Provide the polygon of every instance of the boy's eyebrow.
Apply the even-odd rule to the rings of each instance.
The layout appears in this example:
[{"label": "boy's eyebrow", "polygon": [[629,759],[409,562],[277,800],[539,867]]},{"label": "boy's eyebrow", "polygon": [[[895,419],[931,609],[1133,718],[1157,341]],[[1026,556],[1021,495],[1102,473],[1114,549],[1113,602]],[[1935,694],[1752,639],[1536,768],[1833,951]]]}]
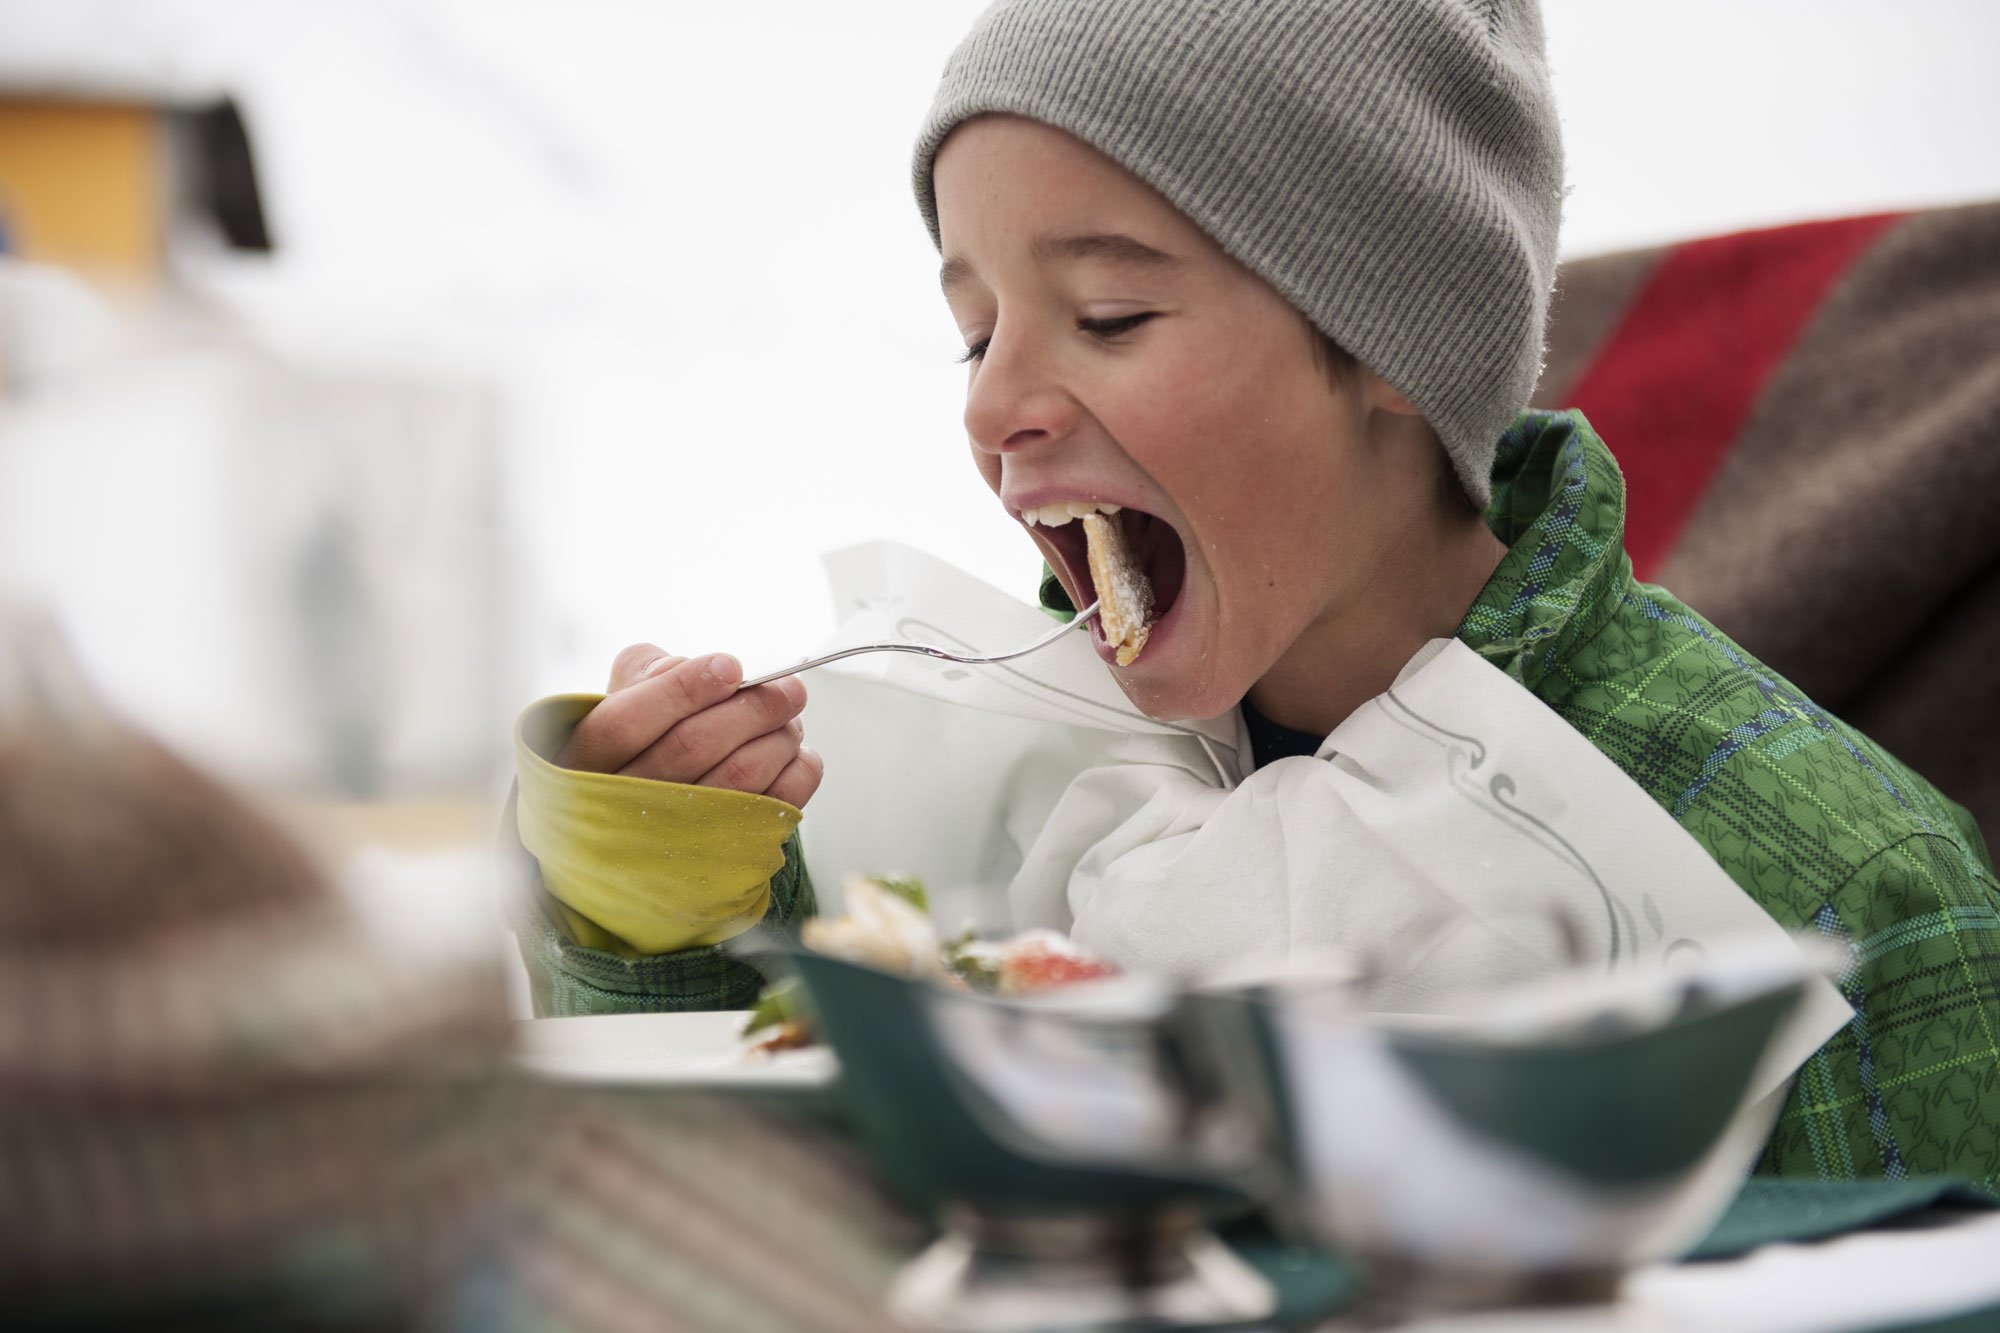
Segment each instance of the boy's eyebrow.
[{"label": "boy's eyebrow", "polygon": [[962,258],[950,258],[945,261],[940,270],[940,285],[947,296],[973,278],[973,270],[971,264]]},{"label": "boy's eyebrow", "polygon": [[1150,268],[1168,268],[1178,266],[1182,261],[1131,236],[1118,233],[1093,233],[1040,238],[1033,245],[1032,252],[1039,260],[1098,260]]},{"label": "boy's eyebrow", "polygon": [[[1092,233],[1062,236],[1046,236],[1034,241],[1030,252],[1042,262],[1094,260],[1155,269],[1168,269],[1180,266],[1184,261],[1128,235],[1117,233]],[[944,261],[940,271],[940,285],[948,295],[974,277],[972,265],[961,257]]]}]

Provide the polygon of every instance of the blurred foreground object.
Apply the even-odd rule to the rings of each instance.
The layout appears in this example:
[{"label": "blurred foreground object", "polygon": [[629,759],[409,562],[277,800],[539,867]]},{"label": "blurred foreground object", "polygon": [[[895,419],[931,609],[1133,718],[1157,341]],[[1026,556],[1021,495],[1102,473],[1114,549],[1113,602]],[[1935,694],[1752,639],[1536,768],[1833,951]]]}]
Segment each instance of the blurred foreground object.
[{"label": "blurred foreground object", "polygon": [[1818,974],[1840,963],[1840,951],[1807,937],[1800,944],[1760,935],[1719,942],[1613,978],[1587,965],[1493,996],[1481,1010],[1441,1022],[1361,1013],[1339,988],[1313,982],[1279,986],[1252,1010],[1267,1037],[1248,1045],[1270,1061],[1276,1137],[1287,1146],[1289,1206],[1324,1242],[1361,1261],[1382,1299],[1440,1306],[1601,1300],[1615,1292],[1635,1266],[1682,1257],[1709,1231],[1738,1192],[1786,1097],[1798,1061],[1796,1029],[1812,1031],[1807,1001]]},{"label": "blurred foreground object", "polygon": [[497,976],[489,964],[420,965],[359,928],[310,862],[273,823],[96,704],[41,619],[0,608],[0,1088],[0,1291],[10,1311],[56,1322],[183,1321],[208,1328],[263,1320],[324,1327],[407,1325],[437,1293],[440,1271],[465,1263],[498,1125],[492,1073],[505,1036]]},{"label": "blurred foreground object", "polygon": [[45,618],[0,604],[0,1303],[11,1327],[603,1330],[877,1330],[888,1273],[921,1239],[920,1225],[885,1199],[850,1147],[824,1125],[713,1097],[643,1098],[539,1086],[511,1073],[497,925],[489,948],[444,948],[369,926],[276,824],[105,710],[78,675]]},{"label": "blurred foreground object", "polygon": [[800,948],[788,951],[820,1028],[842,1063],[841,1089],[857,1133],[883,1170],[943,1221],[941,1238],[901,1271],[890,1304],[904,1327],[960,1333],[1021,1333],[1064,1328],[1198,1329],[1280,1319],[1279,1288],[1217,1240],[1209,1224],[1248,1212],[1260,1162],[1234,1093],[1221,1082],[1218,1054],[1183,997],[1138,978],[1086,984],[1029,1000],[976,993],[929,977]]},{"label": "blurred foreground object", "polygon": [[1606,1301],[1635,1267],[1686,1255],[1736,1197],[1800,1058],[1825,1035],[1809,998],[1839,949],[1759,932],[1610,976],[1594,962],[1487,994],[1454,1015],[1369,1012],[1367,966],[1330,953],[1247,987],[1177,991],[1142,976],[1100,980],[1029,998],[979,993],[951,981],[765,939],[796,972],[808,1005],[841,1063],[840,1094],[877,1167],[942,1219],[943,1236],[900,1273],[890,1305],[909,1327],[967,1333],[1024,1333],[1061,1328],[1294,1327],[1349,1294],[1344,1268],[1298,1283],[1314,1265],[1304,1252],[1279,1269],[1220,1244],[1206,1226],[1239,1217],[1254,1198],[1357,1265],[1372,1307],[1355,1325],[1413,1309]]},{"label": "blurred foreground object", "polygon": [[1973,813],[1990,844],[2000,827],[2000,672],[2000,388],[2000,202],[1973,206],[1815,222],[1568,262],[1562,267],[1537,406],[1580,408],[1615,450],[1629,489],[1627,544],[1638,578],[1658,581],[1829,710],[1866,733]]}]

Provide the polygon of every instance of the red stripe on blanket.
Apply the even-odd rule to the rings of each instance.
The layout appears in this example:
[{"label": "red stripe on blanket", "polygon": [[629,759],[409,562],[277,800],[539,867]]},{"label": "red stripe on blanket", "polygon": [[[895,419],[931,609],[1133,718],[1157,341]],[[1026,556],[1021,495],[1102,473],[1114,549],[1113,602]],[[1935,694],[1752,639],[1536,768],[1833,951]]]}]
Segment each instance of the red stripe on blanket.
[{"label": "red stripe on blanket", "polygon": [[1887,227],[1908,214],[1893,213],[1802,224],[1698,240],[1674,247],[1663,257],[1567,396],[1567,404],[1581,409],[1617,458],[1628,482],[1626,547],[1642,580],[1666,557],[1738,435],[1772,372],[1783,359],[1834,283]]}]

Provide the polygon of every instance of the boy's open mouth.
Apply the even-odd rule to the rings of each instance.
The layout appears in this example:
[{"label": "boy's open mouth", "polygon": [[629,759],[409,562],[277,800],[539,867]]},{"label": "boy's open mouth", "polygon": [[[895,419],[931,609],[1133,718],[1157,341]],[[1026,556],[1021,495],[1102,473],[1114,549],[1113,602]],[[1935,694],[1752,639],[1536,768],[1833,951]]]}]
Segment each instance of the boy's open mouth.
[{"label": "boy's open mouth", "polygon": [[[1186,553],[1181,537],[1170,523],[1132,507],[1080,503],[1069,506],[1053,505],[1022,515],[1061,557],[1070,586],[1077,589],[1084,605],[1104,597],[1092,576],[1084,523],[1069,520],[1087,511],[1110,512],[1107,517],[1115,523],[1133,562],[1151,586],[1152,602],[1148,625],[1164,620],[1180,594],[1186,575]],[[1096,632],[1102,634],[1102,621]]]}]

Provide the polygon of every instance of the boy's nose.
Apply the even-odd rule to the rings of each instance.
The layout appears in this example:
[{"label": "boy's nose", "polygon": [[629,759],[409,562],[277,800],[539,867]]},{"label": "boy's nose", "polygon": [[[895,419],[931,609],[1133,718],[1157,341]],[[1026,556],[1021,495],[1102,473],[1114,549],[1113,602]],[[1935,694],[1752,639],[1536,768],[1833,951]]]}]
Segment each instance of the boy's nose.
[{"label": "boy's nose", "polygon": [[964,418],[967,434],[976,449],[993,454],[1007,453],[1066,437],[1073,430],[1080,408],[1058,378],[1030,350],[1017,343],[1005,345],[996,336],[970,380]]}]

